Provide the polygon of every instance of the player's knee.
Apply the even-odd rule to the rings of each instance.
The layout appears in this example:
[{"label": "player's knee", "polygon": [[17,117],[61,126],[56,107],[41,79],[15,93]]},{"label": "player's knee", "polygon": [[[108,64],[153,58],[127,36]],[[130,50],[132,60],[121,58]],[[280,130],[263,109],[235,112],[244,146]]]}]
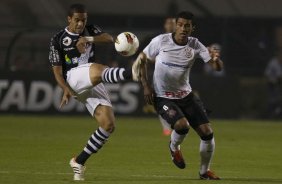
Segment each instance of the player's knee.
[{"label": "player's knee", "polygon": [[183,119],[177,121],[177,122],[174,126],[174,130],[179,134],[183,135],[188,133],[190,128],[189,124],[187,120],[183,118]]},{"label": "player's knee", "polygon": [[213,133],[209,133],[211,134],[201,136],[201,140],[206,141],[212,140],[214,136],[214,134]]},{"label": "player's knee", "polygon": [[198,134],[200,137],[204,137],[209,135],[213,133],[213,131],[209,123],[205,123],[207,124],[203,124],[199,126],[199,127],[195,129]]},{"label": "player's knee", "polygon": [[114,121],[109,121],[106,123],[104,123],[103,129],[108,132],[111,133],[113,133],[115,129],[115,125]]}]

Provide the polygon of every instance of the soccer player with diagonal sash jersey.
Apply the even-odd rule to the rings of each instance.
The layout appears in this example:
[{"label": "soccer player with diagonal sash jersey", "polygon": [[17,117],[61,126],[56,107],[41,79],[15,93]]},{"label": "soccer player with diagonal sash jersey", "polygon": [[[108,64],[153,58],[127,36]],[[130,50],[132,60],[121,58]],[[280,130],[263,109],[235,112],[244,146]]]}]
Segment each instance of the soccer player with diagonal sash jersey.
[{"label": "soccer player with diagonal sash jersey", "polygon": [[74,173],[74,180],[84,180],[85,163],[90,156],[100,150],[113,132],[115,127],[115,120],[111,102],[108,94],[104,86],[103,82],[110,83],[115,83],[126,80],[131,80],[138,81],[140,76],[140,71],[145,70],[143,64],[136,63],[132,66],[132,70],[127,70],[123,68],[111,68],[101,64],[95,63],[95,44],[102,43],[107,43],[114,44],[113,37],[107,33],[103,32],[97,25],[86,25],[87,21],[87,11],[84,5],[80,4],[72,4],[68,12],[68,26],[60,31],[51,39],[49,57],[50,61],[56,81],[63,91],[63,95],[60,107],[61,107],[68,103],[69,99],[73,97],[85,105],[91,115],[96,118],[99,127],[90,137],[86,145],[80,153],[69,161]]}]

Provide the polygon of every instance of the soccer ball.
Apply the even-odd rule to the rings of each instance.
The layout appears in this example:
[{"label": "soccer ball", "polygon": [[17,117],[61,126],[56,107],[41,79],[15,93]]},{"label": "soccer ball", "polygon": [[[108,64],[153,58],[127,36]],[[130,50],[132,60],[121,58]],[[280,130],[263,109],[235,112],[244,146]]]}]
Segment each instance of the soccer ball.
[{"label": "soccer ball", "polygon": [[117,52],[123,56],[131,56],[136,53],[137,50],[139,46],[139,41],[137,37],[137,36],[130,32],[121,32],[117,37],[115,41],[115,48]]}]

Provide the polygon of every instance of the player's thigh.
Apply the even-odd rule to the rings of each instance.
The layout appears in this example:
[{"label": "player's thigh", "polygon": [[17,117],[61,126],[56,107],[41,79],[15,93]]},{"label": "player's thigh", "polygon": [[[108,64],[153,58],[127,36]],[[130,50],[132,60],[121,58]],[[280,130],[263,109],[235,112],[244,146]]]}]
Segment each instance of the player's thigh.
[{"label": "player's thigh", "polygon": [[204,124],[209,124],[209,120],[206,111],[202,102],[199,98],[192,93],[190,94],[182,100],[181,101],[180,105],[183,112],[185,116],[188,120],[191,126],[197,131],[198,127],[202,127],[203,124],[204,128],[206,125]]},{"label": "player's thigh", "polygon": [[91,64],[92,63],[87,63],[71,69],[71,70],[67,72],[67,81],[68,85],[72,88],[74,92],[79,93],[80,93],[85,90],[89,89],[93,86],[92,85],[89,75],[89,71]]},{"label": "player's thigh", "polygon": [[101,82],[102,82],[102,74],[105,68],[107,68],[107,66],[100,64],[94,63],[90,66],[90,70],[89,74],[91,82],[93,85],[94,86]]},{"label": "player's thigh", "polygon": [[115,120],[114,113],[112,107],[104,105],[98,105],[95,110],[94,112],[94,116],[96,119],[99,125],[100,126],[105,130],[109,132],[113,132],[115,127]]},{"label": "player's thigh", "polygon": [[158,114],[171,125],[171,128],[174,128],[174,125],[180,120],[185,119],[184,115],[182,111],[178,106],[176,103],[171,100],[164,98],[156,97],[155,100],[155,107]]}]

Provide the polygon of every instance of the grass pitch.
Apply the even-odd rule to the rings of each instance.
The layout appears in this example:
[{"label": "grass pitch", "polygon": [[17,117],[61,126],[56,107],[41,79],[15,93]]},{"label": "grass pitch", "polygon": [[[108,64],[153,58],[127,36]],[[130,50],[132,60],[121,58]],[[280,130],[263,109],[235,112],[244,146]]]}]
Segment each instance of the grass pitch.
[{"label": "grass pitch", "polygon": [[[168,149],[169,138],[162,135],[160,124],[156,118],[127,118],[117,117],[117,127],[115,132],[101,151],[97,154],[92,156],[87,163],[86,181],[80,183],[111,184],[133,184],[137,183],[182,184],[214,183],[231,184],[259,184],[282,183],[282,143],[282,123],[262,121],[232,121],[214,120],[213,124],[216,140],[216,150],[213,160],[212,169],[223,179],[219,181],[202,181],[198,179],[199,157],[198,151],[199,147],[199,139],[193,130],[181,146],[187,163],[186,169],[182,170],[175,167],[171,161]],[[92,132],[96,129],[97,125],[95,121],[89,117],[44,117],[8,116],[0,116],[0,184],[54,184],[77,183],[72,180],[72,171],[68,164],[69,159],[81,151]]]}]

